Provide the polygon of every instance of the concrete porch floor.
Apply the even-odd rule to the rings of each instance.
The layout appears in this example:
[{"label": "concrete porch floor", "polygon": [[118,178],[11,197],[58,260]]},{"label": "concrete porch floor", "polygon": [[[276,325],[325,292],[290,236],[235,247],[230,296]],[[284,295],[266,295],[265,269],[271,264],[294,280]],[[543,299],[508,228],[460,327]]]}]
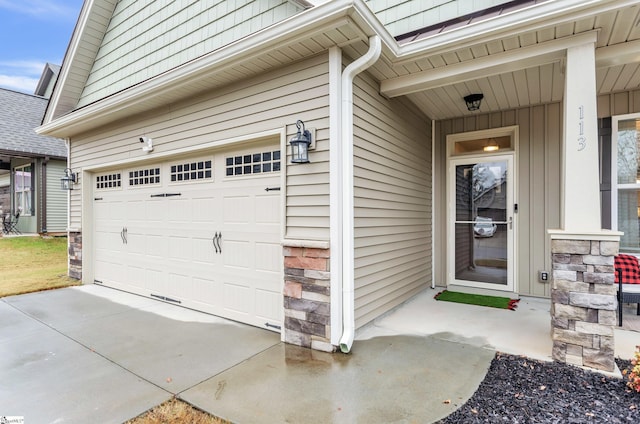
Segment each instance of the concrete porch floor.
[{"label": "concrete porch floor", "polygon": [[[538,360],[551,361],[552,343],[550,333],[551,329],[550,300],[532,297],[521,297],[516,311],[455,303],[435,300],[434,296],[445,288],[437,287],[433,289],[427,289],[397,308],[360,329],[356,335],[356,340],[363,340],[388,335],[404,335],[427,336],[449,341],[469,344],[474,346],[516,355],[524,355]],[[629,331],[640,326],[640,317],[635,314],[635,305],[625,308],[623,327],[615,327],[615,356],[625,359],[632,359],[636,345],[640,344],[640,335],[635,331]]]}]

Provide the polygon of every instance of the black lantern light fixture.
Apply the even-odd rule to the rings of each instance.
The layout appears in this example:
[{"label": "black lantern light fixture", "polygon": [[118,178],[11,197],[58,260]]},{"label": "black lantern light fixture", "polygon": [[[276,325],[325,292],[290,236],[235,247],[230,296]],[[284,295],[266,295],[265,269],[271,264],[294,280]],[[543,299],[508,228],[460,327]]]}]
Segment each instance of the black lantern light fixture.
[{"label": "black lantern light fixture", "polygon": [[290,141],[292,152],[292,156],[291,163],[309,163],[309,158],[308,154],[309,148],[312,142],[312,137],[310,131],[305,129],[304,122],[300,120],[296,121],[296,126],[298,129],[297,134]]},{"label": "black lantern light fixture", "polygon": [[475,111],[480,109],[480,105],[483,98],[484,97],[482,93],[478,93],[476,94],[471,94],[464,97],[464,100],[469,111]]},{"label": "black lantern light fixture", "polygon": [[66,168],[64,171],[65,175],[61,178],[61,189],[64,190],[73,190],[73,186],[77,181],[77,177],[75,172],[74,174],[70,168]]}]

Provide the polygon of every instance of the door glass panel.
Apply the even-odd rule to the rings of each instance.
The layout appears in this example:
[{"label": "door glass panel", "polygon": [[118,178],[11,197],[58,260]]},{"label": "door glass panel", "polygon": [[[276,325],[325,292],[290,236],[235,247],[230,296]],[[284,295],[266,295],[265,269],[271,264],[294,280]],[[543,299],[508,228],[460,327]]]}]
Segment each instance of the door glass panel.
[{"label": "door glass panel", "polygon": [[501,285],[507,285],[508,255],[507,188],[507,161],[498,161],[457,165],[455,175],[456,214],[454,227],[455,233],[455,279]]}]

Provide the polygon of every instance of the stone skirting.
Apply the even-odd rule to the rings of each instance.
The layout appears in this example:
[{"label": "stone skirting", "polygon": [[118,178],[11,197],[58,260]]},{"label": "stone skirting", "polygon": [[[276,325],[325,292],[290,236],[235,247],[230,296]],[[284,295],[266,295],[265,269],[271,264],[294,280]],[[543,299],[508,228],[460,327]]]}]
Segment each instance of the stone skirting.
[{"label": "stone skirting", "polygon": [[68,273],[69,277],[80,280],[82,279],[82,232],[68,232],[68,250],[69,262]]},{"label": "stone skirting", "polygon": [[565,363],[611,372],[615,370],[614,356],[615,352],[614,331],[617,304],[616,289],[614,282],[614,258],[618,253],[619,241],[562,239],[551,239],[551,245],[553,268],[553,278],[551,296],[551,315],[552,321],[553,359]]},{"label": "stone skirting", "polygon": [[284,342],[327,352],[333,352],[336,348],[330,344],[330,274],[329,265],[330,253],[329,249],[285,246],[283,250],[285,271],[284,282]]}]

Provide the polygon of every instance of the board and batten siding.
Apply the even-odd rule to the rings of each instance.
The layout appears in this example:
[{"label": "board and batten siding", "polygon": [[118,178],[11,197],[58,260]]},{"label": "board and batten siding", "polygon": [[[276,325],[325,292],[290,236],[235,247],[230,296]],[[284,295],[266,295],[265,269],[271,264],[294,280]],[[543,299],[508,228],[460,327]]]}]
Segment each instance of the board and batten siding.
[{"label": "board and batten siding", "polygon": [[[212,143],[287,127],[287,141],[296,134],[295,120],[302,119],[308,128],[316,128],[316,149],[310,153],[311,163],[303,165],[286,165],[290,159],[283,157],[282,166],[286,173],[286,237],[298,239],[329,240],[329,97],[328,54],[321,54],[308,59],[201,95],[178,103],[115,123],[99,131],[71,140],[70,153],[72,168],[77,169],[130,160],[153,161],[154,155],[171,152],[177,149],[194,148],[204,143]],[[81,229],[81,204],[83,179],[71,193],[71,229]],[[154,151],[150,154],[142,152],[138,138],[144,134],[154,139]]]},{"label": "board and batten siding", "polygon": [[560,227],[560,180],[562,124],[562,103],[544,105],[441,121],[436,123],[434,203],[434,233],[435,241],[434,262],[439,265],[435,270],[435,281],[438,286],[446,286],[446,224],[447,220],[446,209],[446,136],[451,134],[517,125],[519,129],[519,145],[515,160],[517,184],[515,194],[518,205],[517,222],[516,260],[517,272],[514,277],[518,294],[540,297],[550,297],[550,285],[538,282],[538,271],[543,270],[551,271],[551,253],[547,233],[547,229]]},{"label": "board and batten siding", "polygon": [[46,224],[48,233],[59,233],[67,231],[67,196],[68,192],[61,189],[60,179],[64,176],[64,171],[66,167],[66,161],[52,160],[47,163],[46,177]]},{"label": "board and batten siding", "polygon": [[386,99],[379,94],[379,85],[365,72],[357,77],[354,83],[354,136],[355,300],[356,329],[398,305],[429,285],[431,279],[431,138],[430,121],[405,99]]},{"label": "board and batten siding", "polygon": [[81,96],[78,107],[86,105],[167,71],[296,14],[304,9],[292,2],[285,0],[224,0],[175,1],[165,0],[150,1],[122,0],[117,3]]}]

